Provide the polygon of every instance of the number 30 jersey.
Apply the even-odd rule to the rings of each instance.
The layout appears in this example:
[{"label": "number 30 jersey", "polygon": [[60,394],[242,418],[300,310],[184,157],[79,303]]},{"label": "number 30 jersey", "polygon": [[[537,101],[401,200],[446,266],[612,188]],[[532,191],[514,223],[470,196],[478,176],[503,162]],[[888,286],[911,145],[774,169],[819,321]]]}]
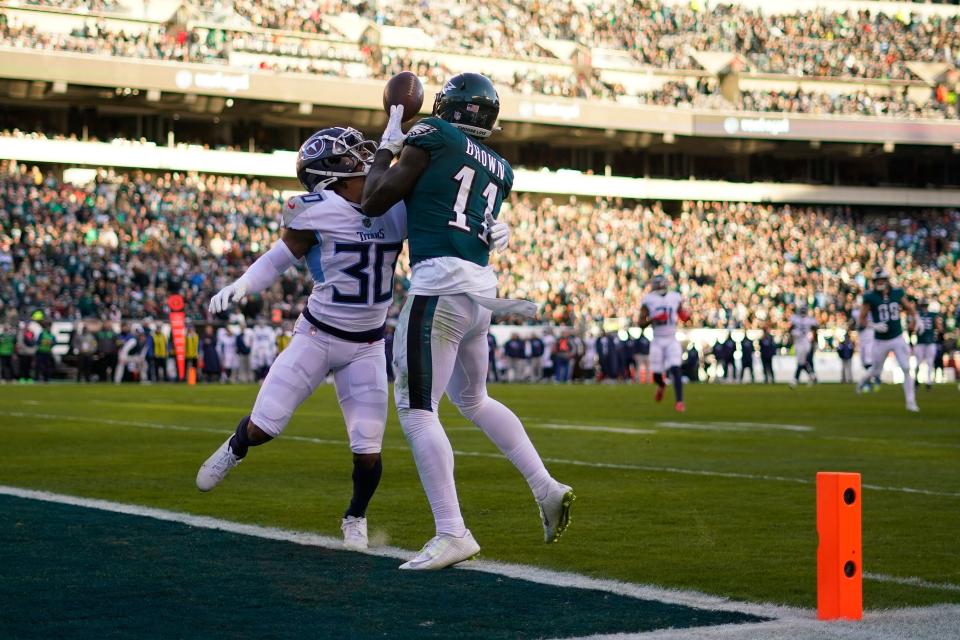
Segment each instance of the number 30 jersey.
[{"label": "number 30 jersey", "polygon": [[466,260],[482,267],[487,266],[489,258],[485,213],[498,217],[503,200],[511,191],[514,175],[509,163],[487,147],[440,118],[430,117],[421,120],[409,130],[405,144],[420,148],[430,154],[430,163],[405,201],[408,214],[408,232],[411,265],[433,258],[451,257]]},{"label": "number 30 jersey", "polygon": [[655,340],[662,339],[675,339],[678,316],[681,305],[681,297],[678,291],[669,291],[663,294],[652,292],[646,294],[642,300],[642,306],[646,306],[650,319],[666,314],[663,320],[653,320],[653,331]]},{"label": "number 30 jersey", "polygon": [[315,282],[308,304],[309,311],[318,321],[349,332],[360,332],[378,328],[383,325],[392,300],[394,271],[406,234],[406,210],[403,202],[397,203],[382,216],[374,218],[364,216],[360,208],[330,190],[290,198],[283,211],[283,225],[288,228],[313,232],[318,242],[305,255],[305,262]]}]

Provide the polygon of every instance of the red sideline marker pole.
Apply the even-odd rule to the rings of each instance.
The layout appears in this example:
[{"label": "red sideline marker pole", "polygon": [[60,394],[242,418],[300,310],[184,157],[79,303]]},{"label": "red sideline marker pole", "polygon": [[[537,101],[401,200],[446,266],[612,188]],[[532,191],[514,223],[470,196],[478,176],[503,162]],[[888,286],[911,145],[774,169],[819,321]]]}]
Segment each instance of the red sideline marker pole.
[{"label": "red sideline marker pole", "polygon": [[817,556],[818,604],[818,619],[823,620],[845,619],[862,620],[862,578],[861,475],[856,473],[818,472],[816,480],[817,500],[817,528],[819,539]]}]

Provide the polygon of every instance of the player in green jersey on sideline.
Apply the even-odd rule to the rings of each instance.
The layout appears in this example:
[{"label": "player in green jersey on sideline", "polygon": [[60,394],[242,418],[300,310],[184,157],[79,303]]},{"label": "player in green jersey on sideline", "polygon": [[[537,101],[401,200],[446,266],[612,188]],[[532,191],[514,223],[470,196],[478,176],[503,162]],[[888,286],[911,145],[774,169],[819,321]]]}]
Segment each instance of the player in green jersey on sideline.
[{"label": "player in green jersey on sideline", "polygon": [[859,316],[861,327],[869,326],[875,333],[874,351],[871,369],[867,371],[859,386],[867,385],[874,376],[878,378],[882,373],[884,363],[889,353],[893,352],[904,377],[903,385],[907,411],[919,412],[915,397],[915,385],[909,366],[910,350],[905,338],[901,321],[901,314],[906,313],[911,323],[915,323],[915,309],[902,288],[891,287],[889,273],[877,266],[872,275],[873,290],[864,293],[862,308]]},{"label": "player in green jersey on sideline", "polygon": [[919,384],[919,369],[921,364],[926,364],[926,389],[931,391],[934,380],[935,360],[938,348],[938,338],[943,330],[943,321],[939,313],[930,310],[928,301],[920,300],[917,305],[919,309],[916,330],[916,341],[914,352],[916,359],[916,379]]},{"label": "player in green jersey on sideline", "polygon": [[555,541],[568,525],[573,491],[551,477],[514,412],[487,395],[488,333],[492,311],[534,314],[535,306],[527,301],[496,299],[497,277],[488,263],[490,249],[504,250],[509,242],[509,228],[497,220],[502,202],[512,188],[513,172],[509,164],[482,142],[493,131],[501,103],[491,80],[479,74],[464,73],[450,78],[436,98],[432,116],[418,121],[404,137],[401,128],[403,106],[391,106],[391,114],[363,192],[361,207],[369,215],[378,215],[403,198],[405,202],[412,277],[410,291],[399,320],[394,342],[395,398],[399,416],[435,519],[436,534],[403,569],[439,569],[473,557],[481,549],[463,521],[456,490],[453,451],[436,412],[445,392],[462,414],[480,428],[525,477],[541,510],[546,543]]}]

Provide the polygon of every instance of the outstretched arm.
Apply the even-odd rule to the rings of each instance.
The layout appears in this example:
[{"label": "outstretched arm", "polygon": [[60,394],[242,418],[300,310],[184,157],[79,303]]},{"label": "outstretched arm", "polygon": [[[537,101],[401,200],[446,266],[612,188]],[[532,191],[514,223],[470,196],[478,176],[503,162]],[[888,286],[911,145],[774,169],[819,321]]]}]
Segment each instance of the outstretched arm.
[{"label": "outstretched arm", "polygon": [[297,263],[317,241],[314,233],[306,230],[285,229],[282,239],[254,262],[238,280],[222,289],[212,297],[209,306],[209,311],[215,314],[226,310],[232,302],[239,300],[248,294],[257,293],[269,287],[288,269]]},{"label": "outstretched arm", "polygon": [[[406,137],[402,130],[403,105],[395,105],[390,108],[389,118],[371,168],[367,175],[362,195],[361,208],[366,215],[376,217],[382,215],[392,206],[410,193],[429,162],[429,153],[425,150],[404,145]],[[398,162],[391,167],[392,160],[399,155]]]},{"label": "outstretched arm", "polygon": [[361,208],[366,215],[375,217],[383,215],[390,207],[410,194],[420,177],[427,167],[430,157],[428,152],[417,147],[405,146],[400,154],[398,161],[391,166],[393,155],[388,149],[382,149],[377,152],[372,166],[366,178],[361,204]]}]

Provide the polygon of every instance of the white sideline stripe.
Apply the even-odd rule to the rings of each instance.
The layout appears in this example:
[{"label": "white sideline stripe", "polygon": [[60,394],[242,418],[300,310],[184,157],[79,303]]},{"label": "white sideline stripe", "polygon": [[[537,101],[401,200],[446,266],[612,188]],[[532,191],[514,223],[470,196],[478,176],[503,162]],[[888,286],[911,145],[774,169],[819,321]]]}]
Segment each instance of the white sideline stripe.
[{"label": "white sideline stripe", "polygon": [[[784,606],[739,602],[693,591],[675,590],[595,578],[573,573],[553,571],[532,566],[483,560],[476,560],[457,565],[458,569],[477,571],[553,586],[603,591],[629,597],[685,605],[697,608],[745,613],[774,618],[804,618],[813,615],[810,611]],[[344,550],[341,540],[324,535],[249,524],[143,506],[28,489],[4,485],[0,485],[0,494],[26,499],[55,503],[184,524],[190,526],[334,550]],[[407,559],[416,552],[384,545],[356,553],[403,560]]]},{"label": "white sideline stripe", "polygon": [[918,587],[927,589],[960,592],[960,585],[951,583],[940,583],[928,581],[918,577],[904,577],[864,572],[863,577],[870,580],[881,582],[893,583],[902,585]]},{"label": "white sideline stripe", "polygon": [[535,428],[553,430],[564,430],[590,432],[598,432],[637,435],[651,434],[655,434],[656,430],[621,427],[616,427],[592,425],[569,424],[553,423],[531,422],[525,424],[531,428]]},{"label": "white sideline stripe", "polygon": [[601,634],[564,640],[943,640],[957,637],[956,632],[960,625],[960,605],[935,605],[928,607],[912,607],[900,609],[865,612],[862,622],[840,621],[824,622],[811,618],[803,619],[783,619],[751,624],[706,626],[681,629],[662,629],[643,633],[629,634]]},{"label": "white sideline stripe", "polygon": [[[625,470],[737,479],[783,482],[808,485],[814,483],[813,479],[797,478],[769,475],[648,465],[583,461],[559,458],[543,457],[544,462],[593,468]],[[229,434],[227,430],[146,422],[119,420],[81,416],[69,416],[41,413],[0,411],[0,415],[15,417],[22,417],[106,424],[163,430],[165,429],[190,432],[215,433],[222,436]],[[863,488],[879,491],[945,497],[960,497],[960,492],[946,492],[906,487],[897,487],[869,484],[862,484]],[[346,446],[346,441],[290,435],[282,435],[284,439],[322,445]],[[455,455],[488,458],[503,460],[503,455],[496,453],[454,450]],[[385,449],[409,451],[407,446],[386,446]]]},{"label": "white sideline stripe", "polygon": [[795,432],[809,432],[815,430],[810,426],[773,423],[735,422],[686,422],[662,421],[655,423],[656,427],[681,430],[733,431],[776,430]]}]

